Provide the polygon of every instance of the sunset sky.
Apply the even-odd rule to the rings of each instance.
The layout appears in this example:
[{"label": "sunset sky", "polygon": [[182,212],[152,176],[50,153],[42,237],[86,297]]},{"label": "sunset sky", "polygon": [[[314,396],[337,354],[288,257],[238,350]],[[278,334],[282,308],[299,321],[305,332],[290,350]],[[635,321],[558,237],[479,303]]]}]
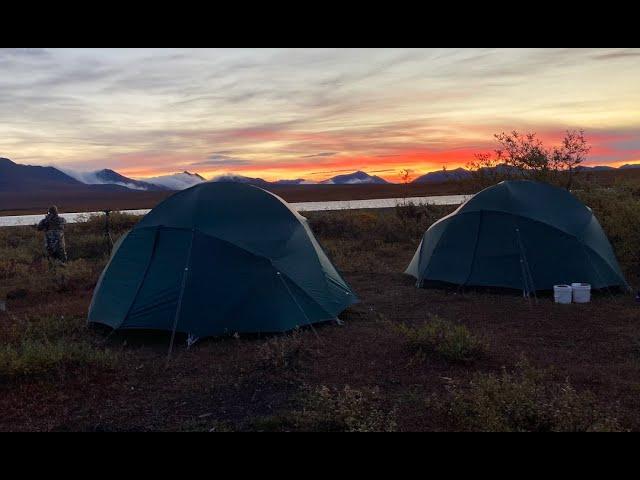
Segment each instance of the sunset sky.
[{"label": "sunset sky", "polygon": [[56,166],[88,171],[109,167],[131,177],[147,177],[187,170],[209,177],[231,172],[268,179],[301,178],[316,180],[359,169],[396,181],[400,169],[409,168],[416,174],[465,165],[475,153],[492,149],[492,134],[505,130],[537,131],[543,139],[554,142],[567,129],[584,129],[592,148],[589,164],[618,164],[640,162],[640,49],[454,49],[240,50],[178,49],[74,50],[0,49],[0,155],[21,163]]}]

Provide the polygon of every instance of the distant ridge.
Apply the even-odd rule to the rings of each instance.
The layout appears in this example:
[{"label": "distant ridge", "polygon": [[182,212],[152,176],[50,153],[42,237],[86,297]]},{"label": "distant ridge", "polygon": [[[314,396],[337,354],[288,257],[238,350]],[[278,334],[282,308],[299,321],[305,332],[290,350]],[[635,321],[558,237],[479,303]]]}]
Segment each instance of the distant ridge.
[{"label": "distant ridge", "polygon": [[113,170],[109,169],[102,169],[102,170],[90,172],[79,172],[68,170],[64,170],[65,173],[79,181],[88,185],[100,185],[109,184],[118,185],[135,190],[157,191],[164,190],[169,190],[167,187],[139,180],[137,180],[124,176]]},{"label": "distant ridge", "polygon": [[[617,169],[615,167],[607,166],[592,166],[594,167],[579,165],[581,166],[576,167],[577,172],[578,171],[612,171]],[[619,167],[622,168],[624,167]]]},{"label": "distant ridge", "polygon": [[433,183],[439,183],[449,181],[462,180],[471,177],[471,172],[463,168],[459,168],[452,170],[445,170],[430,172],[417,178],[412,181],[412,183],[420,184]]},{"label": "distant ridge", "polygon": [[271,183],[261,178],[256,178],[248,177],[240,175],[232,174],[225,174],[219,176],[212,179],[211,182],[228,182],[250,184],[260,186],[266,186]]},{"label": "distant ridge", "polygon": [[[18,164],[7,158],[0,157],[0,192],[17,192],[42,191],[50,189],[67,190],[73,189],[80,190],[108,191],[112,190],[175,191],[182,190],[207,181],[202,175],[185,171],[173,174],[141,179],[129,178],[109,168],[91,172],[79,172],[68,169]],[[380,177],[359,170],[351,173],[337,175],[320,182],[309,181],[301,178],[272,181],[230,173],[221,175],[210,180],[214,182],[234,182],[252,184],[260,187],[315,184],[329,185],[388,184],[392,183]],[[452,170],[445,169],[424,174],[414,179],[411,183],[418,184],[431,184],[464,180],[472,177],[472,172],[464,168],[457,168]],[[640,163],[623,165],[617,168],[605,165],[595,166],[580,165],[575,170],[589,172],[640,169]],[[516,175],[521,172],[515,168],[502,164],[484,171]]]},{"label": "distant ridge", "polygon": [[81,189],[86,186],[82,183],[53,167],[48,167],[25,165],[18,164],[6,158],[0,158],[0,191],[16,191],[54,189]]},{"label": "distant ridge", "polygon": [[316,183],[300,178],[296,179],[283,179],[272,182],[272,184],[279,185],[305,185],[312,184]]},{"label": "distant ridge", "polygon": [[[231,173],[227,173],[214,178],[209,181],[216,182],[233,182],[253,184],[258,186],[281,185],[301,185],[316,184],[317,182],[310,181],[302,178],[292,179],[285,179],[274,181],[267,181],[261,178],[255,178]],[[318,183],[336,185],[357,184],[388,184],[389,182],[380,177],[370,175],[362,171],[357,171],[352,173],[334,176]]]},{"label": "distant ridge", "polygon": [[378,176],[373,176],[366,173],[362,171],[358,171],[348,174],[338,175],[326,180],[319,183],[324,184],[343,185],[348,184],[386,184],[391,183]]},{"label": "distant ridge", "polygon": [[[432,183],[439,183],[448,181],[452,181],[468,179],[472,176],[472,172],[464,168],[459,168],[451,170],[443,170],[431,172],[416,178],[411,183],[423,184]],[[609,166],[591,166],[581,165],[575,168],[576,171],[614,171],[620,169],[636,169],[640,168],[640,164],[628,164],[617,168]],[[489,172],[496,172],[502,174],[510,174],[514,175],[519,173],[518,169],[504,164],[501,164],[491,168],[482,168],[481,170]]]},{"label": "distant ridge", "polygon": [[206,179],[197,173],[191,173],[187,171],[178,173],[142,179],[143,181],[172,190],[182,190],[206,181]]}]

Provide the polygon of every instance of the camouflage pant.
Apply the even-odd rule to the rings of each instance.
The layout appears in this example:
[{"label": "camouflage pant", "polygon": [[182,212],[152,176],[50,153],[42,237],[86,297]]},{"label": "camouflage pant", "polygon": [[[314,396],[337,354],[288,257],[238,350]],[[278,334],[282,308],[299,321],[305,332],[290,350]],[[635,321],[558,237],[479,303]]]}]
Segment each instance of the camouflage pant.
[{"label": "camouflage pant", "polygon": [[67,262],[67,257],[65,241],[63,232],[55,231],[50,231],[45,233],[45,249],[47,254],[50,258],[59,260],[63,262]]}]

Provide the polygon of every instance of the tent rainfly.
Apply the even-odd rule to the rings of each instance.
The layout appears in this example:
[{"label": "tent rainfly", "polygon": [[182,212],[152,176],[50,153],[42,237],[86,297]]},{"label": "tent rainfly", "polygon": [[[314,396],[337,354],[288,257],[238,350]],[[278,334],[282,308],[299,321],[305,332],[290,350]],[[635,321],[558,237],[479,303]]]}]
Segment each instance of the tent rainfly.
[{"label": "tent rainfly", "polygon": [[103,324],[116,329],[151,329],[185,333],[194,338],[244,332],[278,332],[333,319],[357,299],[320,247],[305,219],[275,195],[257,187],[235,183],[204,183],[173,195],[155,208],[118,242],[96,288],[87,321]]},{"label": "tent rainfly", "polygon": [[454,212],[435,223],[424,234],[422,241],[405,273],[417,278],[418,286],[441,282],[464,286],[489,286],[522,290],[526,293],[552,289],[554,285],[581,282],[589,283],[595,288],[602,288],[627,285],[610,244],[593,212],[568,191],[544,183],[522,180],[503,182],[479,192]]}]

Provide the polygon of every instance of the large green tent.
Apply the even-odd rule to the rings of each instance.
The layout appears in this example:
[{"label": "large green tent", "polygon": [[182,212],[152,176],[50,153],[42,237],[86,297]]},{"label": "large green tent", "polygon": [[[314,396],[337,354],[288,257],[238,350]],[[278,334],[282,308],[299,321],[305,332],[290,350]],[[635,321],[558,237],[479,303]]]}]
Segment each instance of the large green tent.
[{"label": "large green tent", "polygon": [[292,209],[279,197],[257,187],[235,183],[204,183],[173,195],[146,215],[118,244],[96,287],[88,318],[89,322],[104,324],[115,329],[152,329],[182,332],[195,338],[240,332],[279,332],[318,322],[336,319],[337,315],[358,300],[331,263],[314,237],[305,218]]},{"label": "large green tent", "polygon": [[589,283],[595,288],[627,286],[609,241],[591,210],[567,191],[544,183],[523,180],[502,182],[478,193],[454,212],[435,223],[427,230],[406,272],[417,278],[419,286],[434,282],[443,282],[463,286],[487,286],[520,289],[526,292],[552,289],[554,285],[581,282]]}]

